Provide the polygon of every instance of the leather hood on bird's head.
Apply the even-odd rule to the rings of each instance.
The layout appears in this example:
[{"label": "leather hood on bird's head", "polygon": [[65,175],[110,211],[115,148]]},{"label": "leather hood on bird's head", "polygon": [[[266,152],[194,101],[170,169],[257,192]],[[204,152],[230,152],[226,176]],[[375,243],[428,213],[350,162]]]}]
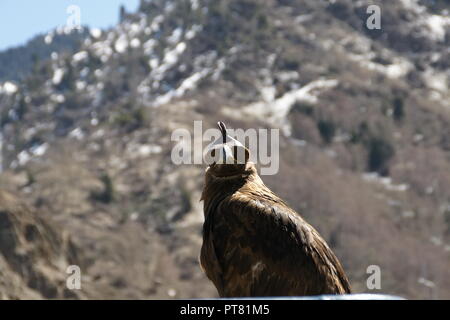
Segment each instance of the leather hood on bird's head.
[{"label": "leather hood on bird's head", "polygon": [[205,162],[209,165],[216,164],[244,164],[248,161],[249,157],[249,151],[243,144],[226,133],[226,127],[222,122],[222,128],[219,122],[219,127],[221,131],[222,136],[209,145],[205,154],[204,157]]}]

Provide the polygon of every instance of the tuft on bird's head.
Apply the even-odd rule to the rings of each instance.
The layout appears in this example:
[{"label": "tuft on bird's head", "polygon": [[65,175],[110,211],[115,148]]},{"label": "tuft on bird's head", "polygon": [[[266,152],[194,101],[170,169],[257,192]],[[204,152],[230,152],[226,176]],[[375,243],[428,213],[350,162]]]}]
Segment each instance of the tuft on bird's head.
[{"label": "tuft on bird's head", "polygon": [[238,171],[244,171],[250,156],[249,150],[241,143],[227,134],[227,128],[223,122],[218,122],[218,126],[222,136],[214,142],[206,152],[205,159],[209,166],[209,169],[219,173],[226,175],[226,173],[235,173]]}]

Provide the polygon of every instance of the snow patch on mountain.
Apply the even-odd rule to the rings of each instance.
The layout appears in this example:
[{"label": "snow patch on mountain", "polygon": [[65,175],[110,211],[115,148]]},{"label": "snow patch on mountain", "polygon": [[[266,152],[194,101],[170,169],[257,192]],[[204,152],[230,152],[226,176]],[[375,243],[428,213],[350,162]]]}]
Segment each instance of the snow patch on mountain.
[{"label": "snow patch on mountain", "polygon": [[[321,78],[311,82],[301,88],[292,90],[286,93],[278,99],[275,99],[274,88],[266,87],[261,89],[262,93],[263,101],[256,102],[243,107],[238,113],[240,117],[250,116],[264,121],[277,128],[281,128],[285,136],[291,136],[291,129],[287,117],[293,105],[298,101],[302,101],[314,104],[318,102],[318,97],[323,90],[328,90],[337,86],[339,82],[335,79],[325,79]],[[229,116],[233,117],[237,111],[226,108],[222,111]]]},{"label": "snow patch on mountain", "polygon": [[18,86],[15,84],[9,81],[7,81],[2,84],[0,82],[0,94],[12,95],[18,91]]}]

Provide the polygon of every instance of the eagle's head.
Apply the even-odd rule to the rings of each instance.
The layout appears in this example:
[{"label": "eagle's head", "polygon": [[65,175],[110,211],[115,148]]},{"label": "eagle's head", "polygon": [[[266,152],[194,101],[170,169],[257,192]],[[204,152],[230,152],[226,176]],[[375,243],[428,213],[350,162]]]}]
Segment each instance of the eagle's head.
[{"label": "eagle's head", "polygon": [[218,122],[218,126],[222,136],[214,142],[207,151],[205,158],[209,165],[208,169],[209,173],[217,177],[231,176],[245,172],[250,164],[249,160],[250,154],[248,149],[241,143],[227,134],[227,128],[223,122]]}]

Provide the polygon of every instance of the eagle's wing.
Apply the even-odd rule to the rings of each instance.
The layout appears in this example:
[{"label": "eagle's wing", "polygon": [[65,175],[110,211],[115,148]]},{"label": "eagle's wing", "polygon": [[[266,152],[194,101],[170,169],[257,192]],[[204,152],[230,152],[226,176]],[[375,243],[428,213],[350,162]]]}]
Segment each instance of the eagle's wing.
[{"label": "eagle's wing", "polygon": [[206,223],[210,231],[205,240],[210,254],[208,263],[215,266],[206,274],[215,283],[221,296],[257,296],[308,295],[342,293],[350,293],[350,286],[341,265],[331,250],[315,229],[306,222],[294,211],[285,205],[282,201],[267,194],[262,195],[235,193],[234,195],[223,200],[209,216]]},{"label": "eagle's wing", "polygon": [[213,210],[209,210],[210,214],[205,214],[205,221],[203,227],[203,242],[200,255],[200,265],[207,276],[214,284],[217,289],[220,296],[223,297],[224,295],[223,272],[216,254],[214,243],[215,242],[213,230],[214,216],[215,209],[217,209],[217,205]]}]

